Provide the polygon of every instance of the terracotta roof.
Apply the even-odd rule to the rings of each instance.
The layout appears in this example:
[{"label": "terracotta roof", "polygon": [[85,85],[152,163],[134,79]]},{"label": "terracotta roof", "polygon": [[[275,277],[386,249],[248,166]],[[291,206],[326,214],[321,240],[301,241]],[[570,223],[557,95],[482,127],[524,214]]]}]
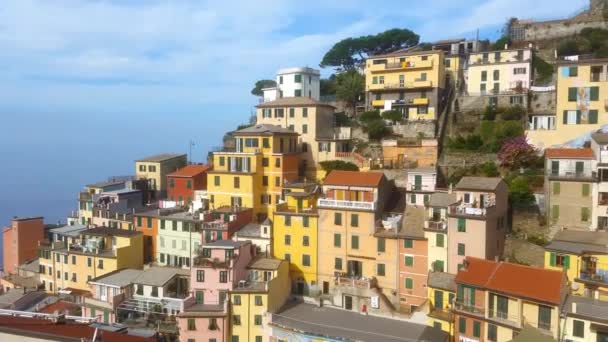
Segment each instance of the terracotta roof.
[{"label": "terracotta roof", "polygon": [[211,169],[211,167],[207,165],[198,165],[192,164],[184,167],[172,173],[168,174],[168,176],[173,177],[193,177],[205,172]]},{"label": "terracotta roof", "polygon": [[460,270],[456,276],[455,282],[471,285],[481,288],[492,290],[517,297],[521,297],[557,305],[561,304],[565,280],[564,274],[560,271],[550,270],[504,262],[496,262],[467,256],[466,261],[468,264],[465,270]]},{"label": "terracotta roof", "polygon": [[324,179],[323,185],[351,186],[373,187],[377,187],[380,183],[383,177],[384,179],[384,174],[380,172],[370,172],[350,171],[334,170]]},{"label": "terracotta roof", "polygon": [[545,150],[545,158],[561,158],[568,159],[572,158],[577,159],[594,159],[594,154],[592,149],[588,148],[551,148]]},{"label": "terracotta roof", "polygon": [[62,302],[61,300],[54,303],[48,305],[40,310],[38,311],[42,313],[55,314],[56,312],[61,313],[66,313],[70,315],[78,309],[81,307],[77,305],[69,302],[63,301]]},{"label": "terracotta roof", "polygon": [[266,135],[271,136],[279,134],[299,135],[298,133],[286,128],[277,125],[263,124],[260,124],[248,127],[230,133],[236,136],[251,135]]},{"label": "terracotta roof", "polygon": [[498,187],[501,182],[503,182],[502,178],[496,177],[485,177],[469,176],[464,177],[456,184],[455,189],[458,190],[488,191],[495,191]]},{"label": "terracotta roof", "polygon": [[284,97],[278,99],[260,104],[255,107],[259,108],[280,107],[287,106],[321,106],[335,108],[335,107],[326,103],[320,102],[308,97]]},{"label": "terracotta roof", "polygon": [[[14,336],[32,336],[55,341],[79,341],[83,338],[91,340],[96,329],[85,324],[81,324],[68,322],[64,324],[53,323],[52,321],[48,320],[32,318],[4,316],[0,316],[0,330]],[[98,341],[103,342],[151,342],[156,339],[151,338],[147,338],[121,333],[99,330],[98,333]]]}]

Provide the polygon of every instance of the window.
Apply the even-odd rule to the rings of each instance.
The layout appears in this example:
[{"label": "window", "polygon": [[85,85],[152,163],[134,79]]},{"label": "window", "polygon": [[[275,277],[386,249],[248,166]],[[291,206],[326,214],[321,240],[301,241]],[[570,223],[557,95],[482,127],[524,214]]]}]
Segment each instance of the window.
[{"label": "window", "polygon": [[590,94],[590,101],[598,101],[599,99],[599,87],[591,87],[589,88]]},{"label": "window", "polygon": [[404,260],[405,264],[405,266],[409,267],[413,267],[414,259],[414,257],[412,256],[408,256],[406,255]]},{"label": "window", "polygon": [[523,103],[523,97],[521,96],[511,96],[510,99],[510,104],[513,105],[522,105]]},{"label": "window", "polygon": [[92,259],[93,258],[89,257],[87,259],[87,265],[88,267],[92,267]]},{"label": "window", "polygon": [[192,187],[192,182],[191,180],[187,180],[187,181],[186,185],[187,189],[191,189]]},{"label": "window", "polygon": [[235,335],[233,335],[231,341],[232,342],[239,342],[239,336]]},{"label": "window", "polygon": [[334,268],[337,270],[342,270],[342,259],[336,257],[334,261]]},{"label": "window", "polygon": [[64,255],[64,259],[63,257],[64,261],[64,264],[68,264],[68,255]]},{"label": "window", "polygon": [[380,84],[384,84],[384,76],[379,76],[379,81],[378,79],[379,83]]},{"label": "window", "polygon": [[267,187],[268,185],[268,176],[263,176],[262,180],[263,186]]},{"label": "window", "polygon": [[378,77],[376,76],[375,75],[372,79],[372,84],[378,84]]},{"label": "window", "polygon": [[104,268],[103,265],[103,260],[99,260],[98,263],[98,267],[99,269],[103,269]]},{"label": "window", "polygon": [[524,67],[520,67],[522,68],[514,68],[513,70],[513,74],[516,75],[523,75],[527,74],[527,69]]},{"label": "window", "polygon": [[460,317],[459,320],[459,332],[462,334],[466,334],[466,319],[462,317]]},{"label": "window", "polygon": [[422,106],[417,108],[417,114],[421,115],[428,114],[428,107],[426,106]]},{"label": "window", "polygon": [[218,176],[214,176],[214,185],[216,186],[220,186],[220,177]]},{"label": "window", "polygon": [[284,109],[282,108],[275,108],[275,118],[283,118],[284,116]]},{"label": "window", "polygon": [[262,325],[262,315],[255,315],[254,318],[254,324],[260,326],[258,325]]},{"label": "window", "polygon": [[358,214],[351,214],[351,227],[356,227],[360,226],[358,224]]},{"label": "window", "polygon": [[73,282],[77,282],[77,277],[76,273],[72,273],[72,276],[71,281]]},{"label": "window", "polygon": [[220,271],[219,278],[220,283],[227,283],[227,271]]},{"label": "window", "polygon": [[165,255],[164,253],[160,253],[160,261],[161,263],[165,263]]},{"label": "window", "polygon": [[487,336],[488,341],[495,342],[497,341],[497,326],[493,324],[488,324],[488,338]]},{"label": "window", "polygon": [[303,246],[309,246],[309,236],[303,236],[303,240],[302,242]]},{"label": "window", "polygon": [[551,326],[551,308],[547,306],[541,305],[539,305],[538,320],[538,328],[546,330],[550,330]]},{"label": "window", "polygon": [[458,218],[458,223],[457,228],[458,232],[466,232],[466,220],[463,218]]},{"label": "window", "polygon": [[581,210],[581,221],[584,222],[588,222],[590,217],[590,209],[587,207],[582,207]]},{"label": "window", "polygon": [[187,328],[189,331],[193,331],[196,330],[195,321],[195,319],[189,318],[187,322]]},{"label": "window", "polygon": [[289,262],[291,261],[291,255],[289,253],[285,253],[284,259]]},{"label": "window", "polygon": [[258,296],[260,295],[256,296],[255,297],[255,305],[258,306],[262,306],[263,304],[262,296]]},{"label": "window", "polygon": [[341,225],[342,223],[342,214],[340,213],[334,213],[334,225]]},{"label": "window", "polygon": [[377,275],[380,276],[385,276],[385,264],[377,264]]},{"label": "window", "polygon": [[160,229],[163,229],[164,231],[165,227],[165,220],[160,220]]},{"label": "window", "polygon": [[569,67],[568,70],[568,76],[570,77],[574,77],[578,76],[578,67]]},{"label": "window", "polygon": [[233,305],[240,306],[241,304],[241,296],[239,295],[234,295],[233,298]]},{"label": "window", "polygon": [[590,184],[583,184],[582,187],[582,196],[584,197],[588,197],[590,193]]},{"label": "window", "polygon": [[308,132],[308,125],[304,124],[302,127],[302,134],[307,134]]},{"label": "window", "polygon": [[238,177],[234,177],[234,188],[238,189],[239,187],[240,189],[240,178]]},{"label": "window", "polygon": [[585,332],[584,322],[579,320],[573,320],[573,326],[572,328],[573,336],[581,338],[584,338]]},{"label": "window", "polygon": [[241,319],[240,315],[233,315],[233,325],[241,325]]},{"label": "window", "polygon": [[144,165],[139,165],[139,171],[142,172],[146,172],[146,166]]},{"label": "window", "polygon": [[571,87],[569,88],[568,89],[568,100],[569,102],[573,102],[577,101],[578,93],[578,89],[575,87]]},{"label": "window", "polygon": [[295,116],[295,108],[289,108],[289,116],[290,118],[294,118]]},{"label": "window", "polygon": [[303,216],[302,221],[303,219],[303,226],[304,228],[308,228],[309,226],[309,217],[307,216]]},{"label": "window", "polygon": [[436,272],[444,272],[444,261],[442,260],[436,260],[433,264],[433,270]]},{"label": "window", "polygon": [[310,255],[303,254],[302,257],[302,265],[308,267],[310,266]]},{"label": "window", "polygon": [[487,80],[487,71],[482,71],[481,74],[481,80],[482,82],[486,82]]},{"label": "window", "polygon": [[275,185],[276,187],[280,187],[281,185],[281,178],[277,176],[276,178],[275,176]]},{"label": "window", "polygon": [[261,336],[255,336],[255,342],[261,342],[263,341],[263,337]]},{"label": "window", "polygon": [[294,82],[297,83],[301,83],[302,81],[302,75],[300,74],[295,74],[294,77]]},{"label": "window", "polygon": [[481,326],[480,322],[476,321],[474,321],[473,324],[473,336],[479,338],[481,335]]},{"label": "window", "polygon": [[263,146],[263,148],[267,148],[271,147],[269,145],[269,139],[267,138],[263,138],[262,140]]},{"label": "window", "polygon": [[413,279],[411,278],[405,278],[405,288],[407,289],[411,289],[409,290],[413,289]]},{"label": "window", "polygon": [[461,243],[458,243],[458,255],[460,256],[464,256],[465,254],[465,244]]},{"label": "window", "polygon": [[197,282],[204,282],[205,276],[204,270],[197,270],[196,275]]},{"label": "window", "polygon": [[439,233],[440,234],[436,234],[436,247],[444,247],[444,239],[445,239],[444,235]]},{"label": "window", "polygon": [[404,248],[410,249],[408,248],[413,248],[413,240],[411,239],[404,239]]},{"label": "window", "polygon": [[277,168],[281,167],[281,160],[280,158],[276,158],[275,161],[275,167]]},{"label": "window", "polygon": [[351,249],[359,249],[359,237],[355,235],[354,234],[351,238]]},{"label": "window", "polygon": [[72,257],[72,264],[75,265],[76,263],[76,257],[74,254]]},{"label": "window", "polygon": [[483,95],[486,92],[487,88],[486,84],[485,83],[481,83],[483,84],[480,84],[480,91]]},{"label": "window", "polygon": [[385,239],[383,238],[377,238],[377,252],[385,252]]},{"label": "window", "polygon": [[341,247],[341,234],[337,233],[334,233],[334,240],[333,238],[334,243],[334,247]]},{"label": "window", "polygon": [[154,165],[149,165],[148,167],[148,171],[151,172],[156,172],[156,166]]},{"label": "window", "polygon": [[303,111],[302,114],[303,117],[306,118],[308,117],[308,108],[303,108],[302,111]]},{"label": "window", "polygon": [[288,246],[291,245],[291,236],[289,235],[285,235],[284,238],[284,244]]}]

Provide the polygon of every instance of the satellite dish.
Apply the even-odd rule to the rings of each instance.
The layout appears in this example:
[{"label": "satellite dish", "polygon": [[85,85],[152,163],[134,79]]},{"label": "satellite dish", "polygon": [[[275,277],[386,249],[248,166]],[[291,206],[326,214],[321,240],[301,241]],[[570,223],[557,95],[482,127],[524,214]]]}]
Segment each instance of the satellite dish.
[{"label": "satellite dish", "polygon": [[579,288],[579,284],[575,282],[572,282],[571,287],[574,291],[577,291]]}]

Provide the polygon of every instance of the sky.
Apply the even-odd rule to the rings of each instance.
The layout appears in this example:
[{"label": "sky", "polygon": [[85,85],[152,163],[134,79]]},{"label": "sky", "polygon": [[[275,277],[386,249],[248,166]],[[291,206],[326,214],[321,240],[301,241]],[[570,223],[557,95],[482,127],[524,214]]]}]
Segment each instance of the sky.
[{"label": "sky", "polygon": [[[188,152],[188,141],[194,140],[193,161],[203,161],[210,147],[220,145],[223,133],[248,120],[258,99],[249,93],[256,80],[273,77],[280,67],[302,66],[317,67],[324,53],[336,42],[344,38],[372,34],[393,28],[408,28],[421,35],[421,41],[463,37],[473,38],[479,28],[480,37],[493,39],[499,36],[501,27],[509,17],[544,19],[562,18],[580,10],[587,4],[586,0],[463,0],[428,0],[423,2],[351,0],[280,1],[276,0],[199,1],[139,0],[1,0],[0,9],[0,225],[8,224],[11,216],[45,216],[47,222],[65,221],[66,214],[77,206],[77,194],[85,184],[103,180],[110,176],[134,174],[134,159],[161,152]],[[332,70],[322,70],[327,76]]]}]

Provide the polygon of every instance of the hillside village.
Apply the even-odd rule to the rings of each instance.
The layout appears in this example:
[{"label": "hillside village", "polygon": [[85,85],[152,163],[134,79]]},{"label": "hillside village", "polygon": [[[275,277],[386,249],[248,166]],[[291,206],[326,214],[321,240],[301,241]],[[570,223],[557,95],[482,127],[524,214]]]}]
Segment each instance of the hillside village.
[{"label": "hillside village", "polygon": [[[591,0],[587,9],[567,19],[542,22],[513,18],[508,21],[499,40],[449,39],[424,44],[414,32],[397,29],[358,39],[369,45],[361,56],[347,49],[353,38],[336,43],[319,64],[335,71],[330,77],[312,67],[284,67],[271,79],[259,80],[252,91],[259,99],[253,116],[225,135],[221,146],[209,152],[207,164],[192,163],[186,153],[163,153],[134,160],[134,176],[112,177],[84,186],[64,224],[47,224],[42,217],[16,217],[3,230],[4,264],[0,287],[0,341],[142,341],[223,342],[352,341],[608,341],[608,2]],[[394,40],[389,47],[376,43],[389,37]]]}]

